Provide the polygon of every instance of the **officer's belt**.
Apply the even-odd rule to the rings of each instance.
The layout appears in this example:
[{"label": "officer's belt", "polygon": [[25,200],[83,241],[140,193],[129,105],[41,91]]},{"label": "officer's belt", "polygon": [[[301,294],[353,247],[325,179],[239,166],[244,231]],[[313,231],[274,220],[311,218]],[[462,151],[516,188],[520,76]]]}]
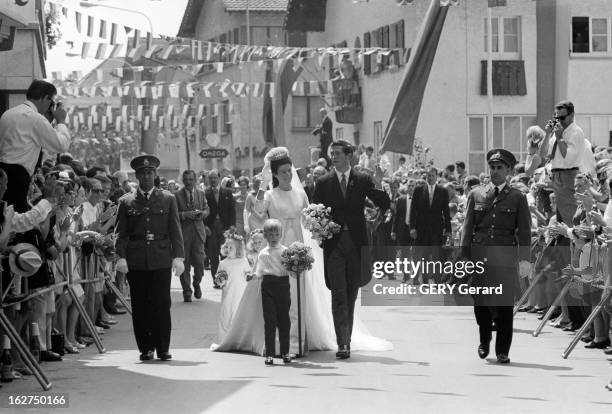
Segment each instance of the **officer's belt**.
[{"label": "officer's belt", "polygon": [[130,241],[151,241],[162,240],[166,240],[168,239],[168,235],[167,234],[163,234],[147,233],[146,235],[138,236],[130,236]]},{"label": "officer's belt", "polygon": [[514,236],[515,232],[514,230],[508,230],[491,228],[489,229],[478,229],[474,232],[473,236],[483,236],[487,237],[494,236]]}]

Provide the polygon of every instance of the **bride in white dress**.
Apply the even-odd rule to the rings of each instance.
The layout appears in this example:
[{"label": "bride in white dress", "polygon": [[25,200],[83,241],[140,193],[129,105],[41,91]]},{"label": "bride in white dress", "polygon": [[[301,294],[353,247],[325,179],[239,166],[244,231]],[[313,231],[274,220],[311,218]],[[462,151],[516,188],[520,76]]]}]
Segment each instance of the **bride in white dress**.
[{"label": "bride in white dress", "polygon": [[[274,187],[265,192],[260,208],[267,212],[269,217],[280,220],[283,225],[283,235],[282,244],[288,246],[295,241],[303,242],[311,247],[315,260],[312,270],[306,272],[301,279],[301,294],[302,338],[304,354],[309,350],[337,350],[337,345],[331,309],[331,293],[325,285],[323,255],[322,250],[301,223],[303,208],[307,207],[308,200],[295,169],[292,165],[286,147],[271,149],[265,157],[265,164],[263,172],[264,184],[262,188],[274,181]],[[221,343],[212,345],[211,349],[219,351],[246,351],[263,355],[264,341],[264,329],[261,299],[260,280],[255,279],[249,282],[232,321],[232,325]],[[393,349],[392,344],[385,340],[371,336],[361,321],[355,316],[351,345],[353,351],[384,351]],[[298,354],[297,285],[296,277],[291,279],[291,307],[290,311],[291,323],[291,353]]]}]

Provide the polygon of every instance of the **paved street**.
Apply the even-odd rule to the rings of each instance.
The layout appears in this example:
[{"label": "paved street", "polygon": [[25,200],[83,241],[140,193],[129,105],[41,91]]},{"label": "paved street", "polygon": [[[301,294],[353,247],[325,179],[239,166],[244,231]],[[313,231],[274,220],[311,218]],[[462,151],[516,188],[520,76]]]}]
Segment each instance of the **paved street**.
[{"label": "paved street", "polygon": [[[396,348],[390,353],[354,353],[349,361],[336,361],[333,352],[313,352],[306,358],[289,366],[264,367],[263,358],[245,354],[214,353],[207,349],[214,340],[220,292],[212,289],[208,278],[204,291],[205,299],[188,304],[182,303],[178,280],[174,278],[172,362],[140,363],[132,335],[130,318],[125,317],[103,337],[108,353],[99,356],[93,346],[79,356],[67,356],[64,363],[44,363],[43,366],[53,383],[52,393],[68,393],[70,409],[40,410],[33,412],[112,413],[219,413],[334,412],[349,409],[353,412],[403,412],[516,413],[520,412],[555,413],[573,412],[608,413],[612,412],[612,393],[603,388],[612,375],[611,366],[601,351],[587,351],[581,342],[567,361],[559,356],[570,336],[548,326],[539,338],[533,338],[530,333],[536,325],[535,317],[522,314],[517,318],[510,365],[500,366],[491,358],[483,362],[476,356],[477,332],[470,308],[367,307],[357,311],[373,334],[390,339]],[[41,392],[33,377],[4,385],[0,390],[2,413],[23,412],[23,409],[7,409],[7,395]]]}]

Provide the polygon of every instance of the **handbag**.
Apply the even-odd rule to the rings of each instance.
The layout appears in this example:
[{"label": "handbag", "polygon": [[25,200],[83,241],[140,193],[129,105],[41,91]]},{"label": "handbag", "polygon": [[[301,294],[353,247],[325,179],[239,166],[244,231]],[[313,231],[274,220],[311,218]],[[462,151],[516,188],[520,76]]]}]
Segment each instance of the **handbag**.
[{"label": "handbag", "polygon": [[56,353],[62,356],[65,354],[65,337],[63,333],[61,333],[55,329],[54,329],[51,334],[51,348],[52,352]]}]

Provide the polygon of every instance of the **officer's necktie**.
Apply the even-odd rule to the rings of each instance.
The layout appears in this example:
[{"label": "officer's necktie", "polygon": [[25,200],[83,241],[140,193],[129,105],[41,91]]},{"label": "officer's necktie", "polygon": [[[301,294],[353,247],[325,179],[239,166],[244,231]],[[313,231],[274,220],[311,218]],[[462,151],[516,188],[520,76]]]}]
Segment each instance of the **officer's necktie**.
[{"label": "officer's necktie", "polygon": [[342,174],[340,183],[342,192],[344,198],[346,198],[347,185],[346,178],[345,174]]},{"label": "officer's necktie", "polygon": [[496,198],[498,197],[499,193],[499,189],[496,185],[495,187],[494,194]]}]

